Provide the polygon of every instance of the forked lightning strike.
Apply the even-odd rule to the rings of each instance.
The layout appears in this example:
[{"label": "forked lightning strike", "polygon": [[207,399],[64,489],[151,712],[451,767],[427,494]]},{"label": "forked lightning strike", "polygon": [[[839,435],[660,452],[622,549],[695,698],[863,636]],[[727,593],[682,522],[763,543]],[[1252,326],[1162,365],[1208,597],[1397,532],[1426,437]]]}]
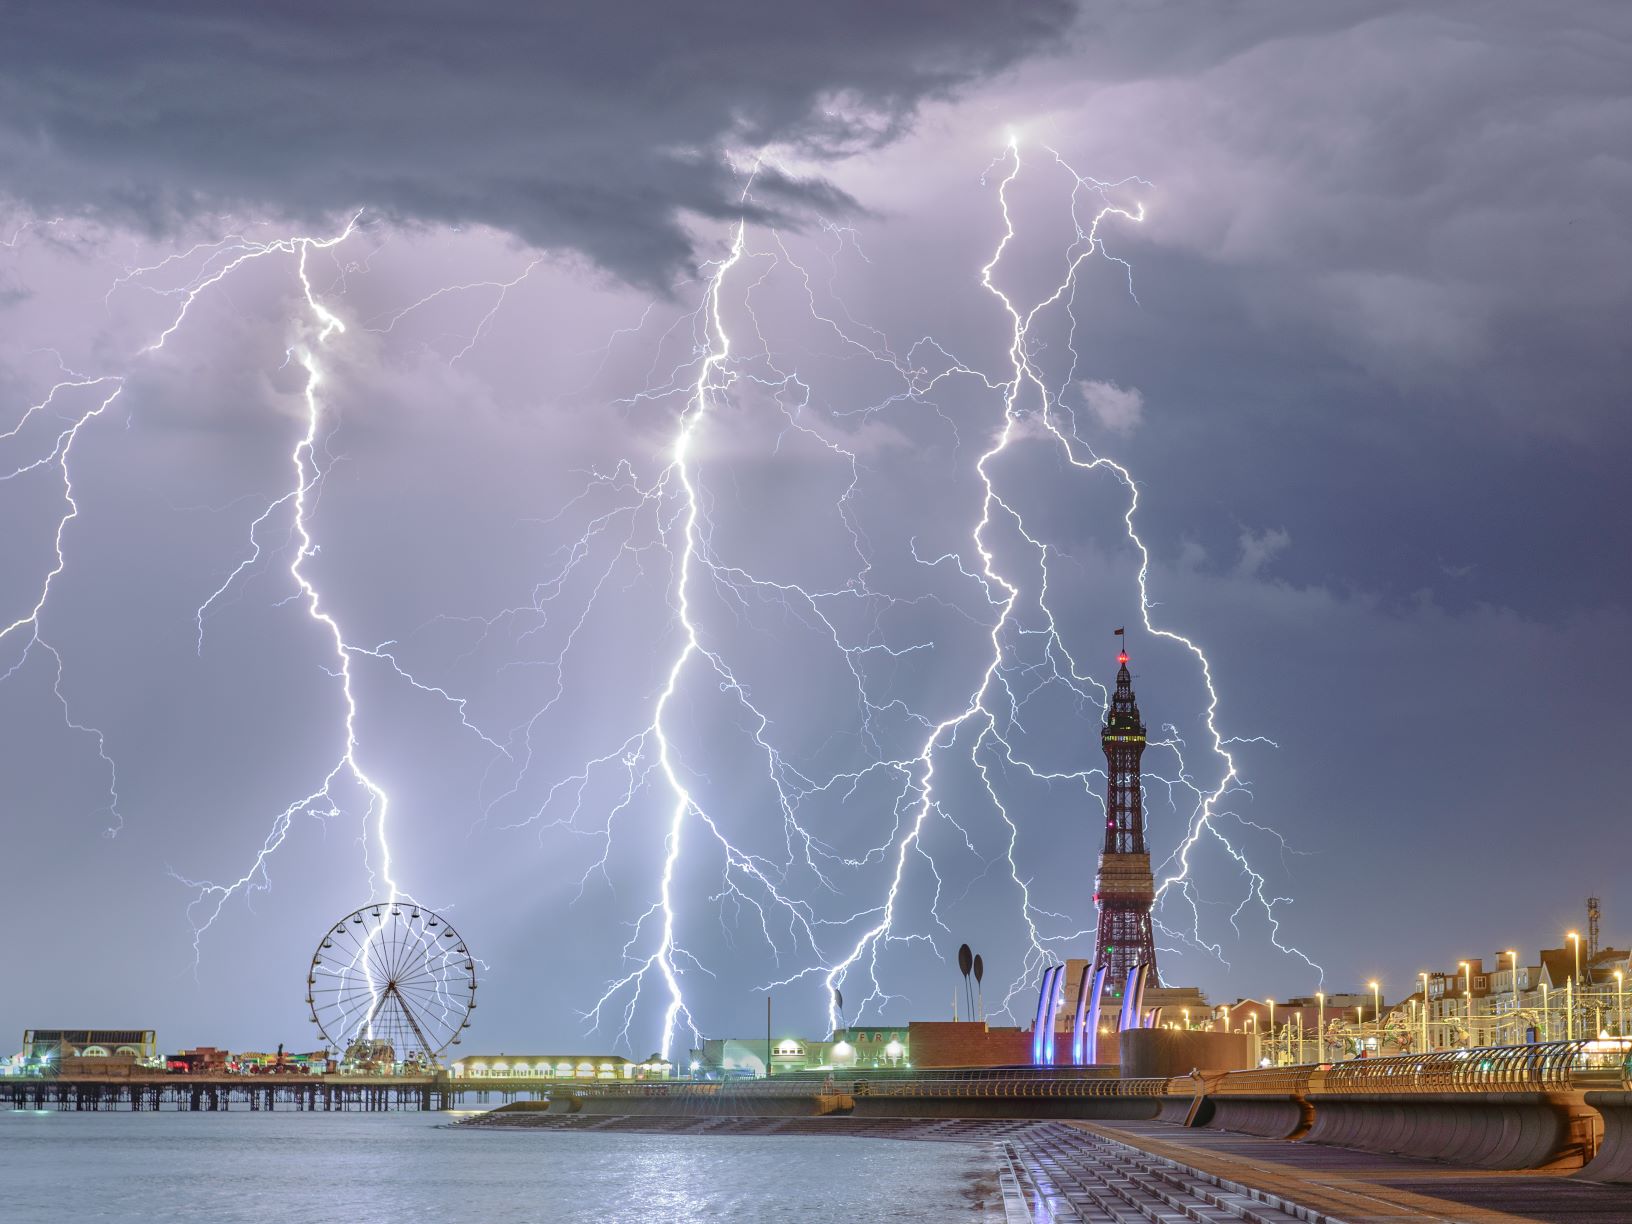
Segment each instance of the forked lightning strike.
[{"label": "forked lightning strike", "polygon": [[[1263,909],[1276,948],[1309,959],[1280,938],[1279,898],[1219,825],[1225,816],[1260,829],[1222,806],[1245,785],[1218,719],[1220,701],[1208,655],[1189,637],[1152,619],[1149,551],[1135,528],[1140,492],[1128,469],[1083,442],[1065,396],[1077,373],[1075,300],[1082,268],[1092,256],[1118,264],[1132,296],[1132,266],[1106,250],[1100,232],[1107,219],[1138,224],[1144,211],[1116,201],[1143,181],[1098,182],[1053,159],[1070,176],[1073,229],[1059,283],[1025,307],[997,282],[1017,229],[1009,198],[1023,165],[1014,141],[992,163],[1003,232],[977,280],[1006,319],[1007,370],[987,375],[927,335],[902,352],[840,301],[824,308],[811,275],[775,231],[760,245],[739,220],[725,255],[705,267],[701,302],[658,337],[647,386],[619,403],[630,412],[678,402],[667,451],[649,482],[631,457],[601,471],[549,521],[582,513],[582,531],[524,605],[475,622],[485,638],[502,623],[534,622],[517,639],[564,625],[558,646],[528,665],[546,678],[534,713],[505,734],[490,734],[469,717],[468,701],[405,670],[389,643],[354,645],[328,607],[308,564],[319,550],[311,516],[324,476],[323,356],[347,328],[313,285],[308,260],[355,237],[360,213],[335,235],[255,241],[237,234],[126,272],[108,290],[140,285],[179,305],[138,359],[159,352],[185,324],[197,299],[250,261],[292,256],[309,323],[287,355],[304,373],[304,428],[289,454],[290,482],[249,521],[245,554],[195,610],[197,650],[205,650],[209,617],[269,554],[289,548],[289,597],[320,630],[343,717],[337,752],[302,796],[278,812],[247,870],[227,882],[188,880],[194,951],[232,898],[269,886],[268,864],[300,815],[336,819],[359,800],[365,870],[391,901],[409,897],[394,876],[387,792],[362,764],[356,670],[372,662],[455,709],[459,722],[515,771],[489,800],[479,828],[515,802],[544,762],[535,742],[567,693],[567,662],[595,609],[624,580],[646,579],[649,558],[662,558],[676,641],[644,721],[612,730],[580,768],[548,780],[530,813],[499,828],[533,825],[595,840],[602,852],[579,879],[580,896],[596,872],[609,884],[618,829],[641,816],[637,798],[658,787],[663,811],[660,865],[622,947],[623,965],[583,1016],[592,1028],[616,1012],[626,1046],[650,988],[657,994],[659,1051],[667,1058],[680,1034],[700,1035],[682,981],[709,968],[691,950],[682,864],[715,863],[720,886],[708,898],[725,933],[746,920],[781,971],[761,989],[822,983],[830,1029],[842,1026],[841,991],[858,975],[866,987],[852,1018],[891,1000],[881,956],[893,945],[923,945],[939,957],[944,876],[926,841],[936,824],[985,871],[1000,863],[1016,899],[1025,946],[1001,1009],[1065,948],[1093,934],[1082,895],[1045,909],[1023,864],[1030,831],[1002,782],[1010,769],[1046,785],[1066,782],[1092,797],[1101,769],[1062,770],[1035,765],[1015,743],[1033,697],[1058,684],[1083,708],[1104,708],[1106,689],[1078,664],[1051,607],[1051,547],[1007,497],[998,462],[1019,438],[1048,440],[1075,471],[1106,473],[1127,492],[1122,527],[1139,560],[1136,587],[1143,627],[1193,656],[1208,698],[1203,716],[1217,780],[1194,780],[1176,730],[1151,744],[1174,754],[1176,776],[1155,779],[1193,803],[1155,895],[1188,908],[1188,929],[1163,932],[1222,958],[1222,945],[1204,934],[1191,855],[1205,839],[1220,844],[1249,882],[1231,923],[1252,903]],[[957,439],[957,424],[931,397],[954,379],[996,399],[1003,414],[972,468],[977,483],[967,546],[910,555],[925,572],[942,570],[967,589],[975,611],[927,595],[978,627],[986,644],[968,668],[956,710],[924,711],[886,693],[871,665],[937,649],[932,639],[891,642],[883,617],[909,601],[874,584],[874,551],[856,507],[865,471],[843,426],[909,410],[936,414]],[[843,581],[811,585],[759,574],[721,551],[697,456],[702,435],[734,396],[751,390],[781,415],[778,437],[817,445],[848,477],[833,509],[848,535],[855,568]],[[732,653],[731,625],[712,626],[700,603],[705,592],[740,616],[767,605],[828,643],[855,693],[855,738],[867,751],[856,767],[821,773],[796,762]],[[674,732],[681,691],[701,682],[734,701],[779,810],[781,851],[768,855],[743,849],[697,791]],[[0,439],[10,445],[61,400],[78,404],[51,446],[20,463],[0,482],[55,464],[67,507],[55,528],[55,560],[31,606],[0,631],[27,642],[0,682],[16,674],[36,647],[52,656],[65,725],[93,738],[109,773],[110,814],[119,825],[118,776],[103,733],[73,718],[63,691],[63,659],[41,634],[53,583],[67,565],[64,538],[78,513],[70,460],[76,440],[124,391],[126,374],[89,377],[67,374]],[[753,297],[785,268],[814,328],[900,383],[885,399],[821,419],[806,379],[772,350]],[[513,278],[444,286],[364,327],[381,334],[437,299],[480,291],[493,295],[449,364],[468,355],[537,258]],[[825,833],[806,813],[825,800],[888,805],[880,832],[857,846]],[[1037,322],[1057,310],[1066,315],[1070,369],[1052,386],[1038,363]],[[943,764],[954,759],[973,768],[996,835],[977,827],[978,807],[942,784]],[[909,872],[925,863],[928,903],[910,910]],[[147,284],[163,268],[198,266],[177,289]],[[864,259],[853,230],[824,223],[823,232]],[[604,808],[587,796],[605,774],[615,783]],[[642,334],[653,308],[607,343]],[[676,342],[686,354],[660,375],[664,351]]]},{"label": "forked lightning strike", "polygon": [[[770,990],[819,974],[826,986],[830,1029],[843,1023],[838,1000],[851,972],[864,969],[869,989],[857,1011],[889,1000],[878,959],[889,943],[935,942],[942,878],[922,841],[930,820],[946,820],[972,854],[981,854],[936,790],[937,759],[960,742],[981,777],[992,808],[1008,831],[1003,852],[1030,944],[1003,1007],[1061,947],[1093,933],[1035,902],[1020,860],[1021,831],[992,774],[997,761],[1045,781],[1074,780],[1088,793],[1098,768],[1066,773],[1038,769],[1017,754],[1004,729],[1017,723],[1030,694],[1048,682],[1064,684],[1079,698],[1103,706],[1106,690],[1079,667],[1062,638],[1048,599],[1049,552],[1003,495],[990,467],[1030,418],[1038,421],[1077,470],[1106,469],[1128,492],[1123,527],[1140,557],[1137,588],[1146,631],[1179,644],[1196,658],[1209,699],[1203,718],[1222,771],[1216,784],[1203,788],[1189,777],[1176,737],[1157,743],[1174,751],[1179,776],[1158,780],[1195,796],[1184,837],[1170,856],[1159,896],[1178,890],[1192,908],[1192,931],[1178,936],[1222,958],[1221,945],[1204,937],[1191,878],[1190,852],[1203,837],[1218,841],[1250,881],[1231,922],[1253,901],[1263,908],[1276,947],[1307,960],[1301,951],[1280,942],[1276,906],[1287,899],[1266,895],[1263,877],[1218,826],[1221,800],[1243,787],[1228,739],[1217,728],[1218,697],[1206,655],[1190,638],[1152,622],[1148,552],[1134,527],[1139,490],[1125,467],[1093,452],[1059,416],[1059,397],[1032,362],[1032,327],[1041,314],[1063,302],[1070,313],[1080,268],[1093,254],[1132,269],[1105,249],[1098,233],[1107,216],[1138,223],[1144,214],[1114,205],[1110,194],[1127,183],[1102,183],[1071,172],[1073,217],[1085,192],[1099,200],[1091,218],[1080,219],[1061,283],[1023,312],[993,280],[1015,231],[1008,190],[1021,171],[1018,146],[1010,145],[998,191],[1005,233],[979,278],[1010,318],[1010,373],[999,380],[978,372],[927,336],[901,358],[877,330],[843,316],[870,337],[862,340],[817,306],[810,278],[773,231],[771,250],[748,251],[740,224],[728,258],[715,265],[696,316],[702,358],[664,476],[643,490],[622,465],[617,478],[638,497],[594,521],[572,549],[567,568],[587,563],[593,542],[619,517],[619,552],[633,547],[633,507],[647,509],[674,485],[680,490],[677,610],[685,634],[650,728],[622,740],[620,747],[552,786],[532,820],[539,820],[569,783],[577,797],[569,814],[552,822],[581,832],[582,791],[592,771],[617,761],[630,782],[606,823],[592,831],[607,847],[594,868],[605,872],[614,818],[631,804],[648,735],[658,740],[662,771],[674,798],[658,895],[637,919],[624,951],[634,967],[615,979],[587,1015],[592,1024],[625,991],[620,1037],[627,1042],[646,975],[660,972],[666,996],[659,1048],[668,1055],[679,1019],[696,1031],[678,983],[687,965],[708,972],[680,943],[674,883],[684,822],[691,815],[703,822],[724,862],[725,887],[714,898],[752,905],[767,947],[779,960],[783,950],[767,919],[776,914],[796,950],[808,942],[806,967],[764,984]],[[749,299],[780,262],[801,277],[812,319],[842,341],[902,375],[904,391],[865,412],[919,403],[944,379],[970,376],[1001,395],[1004,415],[995,439],[974,465],[985,493],[970,540],[978,565],[955,553],[919,560],[928,567],[949,563],[977,586],[994,614],[987,631],[991,647],[964,708],[939,718],[907,712],[925,730],[914,756],[880,757],[860,771],[813,779],[794,769],[765,737],[769,725],[719,653],[703,649],[688,593],[700,572],[729,592],[768,592],[824,626],[854,675],[868,741],[873,716],[894,703],[876,704],[855,661],[858,650],[885,650],[897,655],[923,646],[848,645],[820,607],[833,598],[884,599],[867,584],[871,564],[860,532],[851,526],[860,564],[845,591],[823,591],[762,579],[713,555],[697,535],[705,514],[686,462],[708,403],[739,379],[781,392],[796,388],[800,408],[808,396],[801,377],[774,364]],[[778,797],[788,838],[788,858],[771,864],[745,855],[698,806],[678,774],[663,719],[687,664],[699,654],[757,724],[754,738]],[[896,778],[893,828],[888,840],[849,854],[827,845],[797,814],[802,800],[841,788],[855,789],[874,772]],[[801,860],[829,892],[838,893],[826,871],[853,868],[883,859],[892,869],[878,902],[846,915],[822,915],[813,897],[785,897],[774,885]],[[768,264],[740,295],[761,351],[734,362],[720,311],[725,278],[748,258]],[[1035,551],[1036,594],[1026,598],[1022,580],[1004,572],[989,533],[1001,518]],[[899,908],[909,865],[922,859],[935,879],[925,927],[901,928]],[[626,402],[661,402],[679,383],[678,370]],[[850,949],[832,960],[822,959],[817,937],[826,927]],[[855,455],[819,434],[822,443],[852,464],[853,479],[837,509],[848,524],[845,502],[856,488]],[[1040,665],[1015,657],[1028,637],[1043,641]],[[657,946],[647,954],[633,952],[648,922],[658,926]],[[1010,672],[1041,671],[1025,694],[1015,692]],[[1042,622],[1032,627],[1019,616],[1023,596]],[[917,364],[925,353],[944,361],[933,371]],[[565,571],[547,583],[551,600],[562,588]],[[603,570],[582,618],[612,571]],[[1029,414],[1021,400],[1030,394],[1038,403]],[[810,430],[794,413],[792,427]]]}]

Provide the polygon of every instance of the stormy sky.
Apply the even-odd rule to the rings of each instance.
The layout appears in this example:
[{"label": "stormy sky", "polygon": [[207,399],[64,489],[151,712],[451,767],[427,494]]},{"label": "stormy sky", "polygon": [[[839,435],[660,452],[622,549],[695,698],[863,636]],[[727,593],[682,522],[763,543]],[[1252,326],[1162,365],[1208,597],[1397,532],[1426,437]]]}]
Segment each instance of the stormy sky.
[{"label": "stormy sky", "polygon": [[[1160,910],[1162,974],[1220,999],[1346,989],[1376,976],[1392,998],[1422,969],[1558,939],[1598,894],[1610,936],[1627,938],[1628,442],[1632,19],[1621,4],[764,4],[656,6],[404,5],[9,4],[0,65],[0,761],[0,842],[16,967],[0,1000],[0,1034],[51,1024],[156,1026],[165,1046],[312,1044],[301,979],[327,923],[395,885],[456,923],[485,965],[467,1049],[655,1049],[674,974],[703,1033],[756,1032],[768,984],[785,1030],[818,1035],[835,979],[849,1014],[900,1022],[949,1014],[960,941],[984,953],[991,1011],[1048,956],[1088,955],[1101,817],[1097,701],[1123,624],[1146,722],[1148,834],[1158,863],[1196,834]],[[1151,628],[1187,635],[1207,656],[1236,780],[1213,748],[1199,657]],[[1013,319],[1053,296],[1015,349]]]}]

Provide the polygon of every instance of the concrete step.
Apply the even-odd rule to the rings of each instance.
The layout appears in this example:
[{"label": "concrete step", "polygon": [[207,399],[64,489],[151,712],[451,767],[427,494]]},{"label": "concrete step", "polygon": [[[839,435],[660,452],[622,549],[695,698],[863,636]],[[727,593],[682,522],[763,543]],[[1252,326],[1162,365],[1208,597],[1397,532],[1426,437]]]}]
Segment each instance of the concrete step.
[{"label": "concrete step", "polygon": [[1136,1149],[1056,1123],[1035,1123],[1000,1142],[1016,1200],[1023,1210],[1014,1219],[1125,1224],[1277,1224],[1311,1218],[1307,1212],[1269,1197],[1256,1197],[1179,1164],[1151,1156]]}]

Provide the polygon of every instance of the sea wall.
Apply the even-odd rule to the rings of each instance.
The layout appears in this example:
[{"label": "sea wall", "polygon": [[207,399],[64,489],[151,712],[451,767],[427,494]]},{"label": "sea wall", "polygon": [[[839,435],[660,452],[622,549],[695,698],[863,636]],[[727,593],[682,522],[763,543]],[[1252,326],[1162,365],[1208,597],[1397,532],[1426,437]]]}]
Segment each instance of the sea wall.
[{"label": "sea wall", "polygon": [[1584,1151],[1580,1122],[1565,1101],[1545,1092],[1487,1092],[1463,1094],[1353,1095],[1310,1094],[1314,1118],[1306,1139],[1313,1142],[1367,1151],[1408,1155],[1492,1169],[1534,1169],[1580,1162]]}]

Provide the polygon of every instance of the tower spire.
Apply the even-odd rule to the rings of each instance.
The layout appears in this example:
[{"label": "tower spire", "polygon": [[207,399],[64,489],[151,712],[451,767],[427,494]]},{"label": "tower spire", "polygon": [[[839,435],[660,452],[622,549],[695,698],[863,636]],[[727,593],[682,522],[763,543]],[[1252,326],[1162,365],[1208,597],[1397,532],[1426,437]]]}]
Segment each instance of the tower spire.
[{"label": "tower spire", "polygon": [[[1100,737],[1107,762],[1106,822],[1096,890],[1099,914],[1095,953],[1097,963],[1108,967],[1107,981],[1119,987],[1134,966],[1146,963],[1154,980],[1155,954],[1150,912],[1155,890],[1144,835],[1140,763],[1146,743],[1146,730],[1134,695],[1125,644],[1118,652],[1119,671]],[[1120,628],[1115,635],[1125,637]]]}]

